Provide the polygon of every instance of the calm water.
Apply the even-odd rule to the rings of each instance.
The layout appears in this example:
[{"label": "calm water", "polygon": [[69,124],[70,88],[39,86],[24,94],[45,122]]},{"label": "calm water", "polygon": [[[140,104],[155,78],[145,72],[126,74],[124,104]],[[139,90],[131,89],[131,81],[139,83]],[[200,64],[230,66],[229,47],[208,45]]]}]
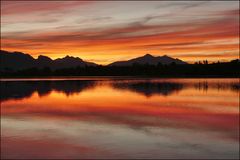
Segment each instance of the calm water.
[{"label": "calm water", "polygon": [[1,158],[63,158],[67,159],[76,158],[192,158],[239,158],[239,96],[240,90],[239,79],[138,79],[84,78],[80,79],[76,78],[68,79],[47,79],[15,80],[1,79]]}]

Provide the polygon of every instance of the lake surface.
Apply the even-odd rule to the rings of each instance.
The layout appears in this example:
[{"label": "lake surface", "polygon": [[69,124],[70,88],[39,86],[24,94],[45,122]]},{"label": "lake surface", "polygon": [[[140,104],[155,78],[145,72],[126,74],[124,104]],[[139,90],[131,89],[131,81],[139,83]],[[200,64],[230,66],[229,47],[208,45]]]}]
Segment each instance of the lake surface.
[{"label": "lake surface", "polygon": [[64,159],[85,158],[170,158],[209,158],[239,158],[239,96],[240,90],[239,79],[152,79],[130,78],[112,78],[107,78],[31,79],[1,79],[1,158],[60,158]]}]

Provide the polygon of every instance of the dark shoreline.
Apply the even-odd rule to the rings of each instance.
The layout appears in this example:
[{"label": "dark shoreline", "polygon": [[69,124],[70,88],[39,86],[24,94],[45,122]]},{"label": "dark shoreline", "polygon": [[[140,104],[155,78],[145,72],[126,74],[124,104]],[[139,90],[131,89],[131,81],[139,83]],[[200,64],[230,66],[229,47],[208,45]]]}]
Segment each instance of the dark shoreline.
[{"label": "dark shoreline", "polygon": [[204,75],[196,76],[91,76],[87,75],[89,76],[3,76],[1,77],[0,75],[0,80],[3,79],[17,79],[15,78],[24,79],[35,79],[35,78],[39,79],[43,79],[50,78],[48,79],[62,78],[66,79],[81,78],[102,78],[119,79],[138,79],[147,78],[145,79],[152,78],[161,79],[174,78],[178,79],[179,78],[184,78],[188,79],[195,78],[229,78],[239,78],[240,80],[240,75],[238,76],[232,75],[234,76],[228,76],[214,75],[210,75],[202,76]]},{"label": "dark shoreline", "polygon": [[0,78],[29,78],[64,77],[117,77],[124,78],[129,77],[142,78],[240,78],[240,61],[231,61],[233,62],[210,64],[194,64],[178,65],[174,64],[168,65],[159,65],[155,66],[146,64],[147,65],[120,66],[90,66],[70,68],[65,68],[61,69],[53,70],[48,67],[40,68],[30,68],[22,70],[17,70],[5,69],[0,66]]}]

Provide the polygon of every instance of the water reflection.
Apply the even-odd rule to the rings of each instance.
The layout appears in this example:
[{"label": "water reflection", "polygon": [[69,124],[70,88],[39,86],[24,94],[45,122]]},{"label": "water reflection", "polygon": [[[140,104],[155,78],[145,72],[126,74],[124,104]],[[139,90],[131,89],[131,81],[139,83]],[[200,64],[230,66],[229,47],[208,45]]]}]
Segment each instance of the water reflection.
[{"label": "water reflection", "polygon": [[221,82],[209,83],[208,81],[204,81],[202,82],[194,83],[193,85],[196,89],[201,90],[207,91],[209,88],[210,87],[211,89],[224,90],[231,90],[237,92],[239,92],[240,88],[240,83],[239,81],[227,83]]},{"label": "water reflection", "polygon": [[113,85],[112,86],[117,89],[122,89],[129,90],[133,92],[137,92],[137,93],[145,95],[147,97],[149,97],[156,94],[162,95],[166,96],[178,91],[182,90],[184,86],[184,84],[182,83],[177,83],[171,82],[173,83],[165,82],[148,82],[150,81],[144,82],[133,82],[129,81],[131,82],[125,82],[113,83]]},{"label": "water reflection", "polygon": [[1,81],[1,101],[9,100],[13,99],[20,100],[24,98],[30,97],[34,92],[37,92],[40,97],[45,96],[49,94],[54,90],[59,92],[63,92],[66,96],[68,96],[75,93],[79,93],[87,89],[92,88],[96,85],[95,81],[81,80],[82,81],[74,80],[68,81],[64,80],[60,81]]},{"label": "water reflection", "polygon": [[90,80],[22,81],[1,81],[1,158],[11,158],[15,159],[24,158],[58,158],[66,159],[87,158],[142,158],[189,158],[238,158],[239,142],[239,79],[141,79],[113,80],[109,79],[100,81],[88,79]]},{"label": "water reflection", "polygon": [[[45,96],[49,94],[53,91],[63,92],[67,96],[75,93],[79,93],[87,89],[93,88],[101,84],[100,81],[94,80],[62,80],[50,81],[45,80],[43,81],[1,81],[1,86],[0,94],[1,92],[0,100],[2,101],[9,100],[13,99],[18,100],[29,97],[36,91],[40,97]],[[153,95],[160,95],[167,96],[180,91],[185,88],[193,88],[206,91],[210,88],[211,89],[224,90],[231,90],[235,92],[240,92],[240,83],[236,80],[230,83],[201,81],[200,82],[184,81],[172,81],[170,80],[166,81],[158,80],[160,81],[142,80],[115,80],[110,82],[110,86],[115,89],[120,90],[126,90],[138,93],[147,97],[151,97]]]}]

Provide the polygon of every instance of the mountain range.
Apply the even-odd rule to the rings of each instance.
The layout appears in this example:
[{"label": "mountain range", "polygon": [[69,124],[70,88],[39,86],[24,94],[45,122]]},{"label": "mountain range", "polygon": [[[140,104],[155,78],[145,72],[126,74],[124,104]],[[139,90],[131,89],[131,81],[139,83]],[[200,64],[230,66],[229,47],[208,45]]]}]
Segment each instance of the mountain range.
[{"label": "mountain range", "polygon": [[5,69],[7,68],[13,70],[19,70],[31,68],[35,67],[37,68],[41,68],[48,67],[54,70],[59,69],[66,68],[70,68],[80,66],[82,67],[87,65],[88,66],[97,66],[97,64],[90,62],[84,61],[78,57],[66,56],[64,58],[60,58],[53,60],[50,58],[49,57],[40,55],[37,59],[35,59],[31,56],[29,54],[25,54],[20,52],[10,52],[1,50],[0,53],[0,62],[1,60],[0,66],[0,70]]},{"label": "mountain range", "polygon": [[156,57],[149,54],[146,54],[146,55],[125,61],[120,61],[114,62],[108,65],[113,66],[130,66],[134,64],[141,64],[141,65],[145,64],[158,65],[156,64],[160,63],[164,65],[168,65],[172,63],[179,64],[187,64],[187,63],[181,60],[172,58],[168,56],[164,55],[165,56],[158,56]]},{"label": "mountain range", "polygon": [[[19,70],[31,68],[35,67],[36,68],[41,68],[48,67],[53,70],[59,69],[66,68],[89,66],[97,66],[98,64],[93,63],[82,60],[81,58],[69,56],[65,56],[64,58],[60,58],[53,60],[50,58],[46,56],[41,55],[36,59],[34,59],[31,55],[20,52],[10,52],[2,50],[0,50],[0,70],[10,69],[11,70]],[[156,57],[149,54],[146,54],[146,55],[136,58],[125,61],[118,61],[110,64],[107,66],[130,66],[136,64],[147,64],[156,65],[159,63],[166,65],[173,63],[178,64],[187,64],[187,63],[181,60],[172,58],[165,55],[166,56],[158,56]]]}]

